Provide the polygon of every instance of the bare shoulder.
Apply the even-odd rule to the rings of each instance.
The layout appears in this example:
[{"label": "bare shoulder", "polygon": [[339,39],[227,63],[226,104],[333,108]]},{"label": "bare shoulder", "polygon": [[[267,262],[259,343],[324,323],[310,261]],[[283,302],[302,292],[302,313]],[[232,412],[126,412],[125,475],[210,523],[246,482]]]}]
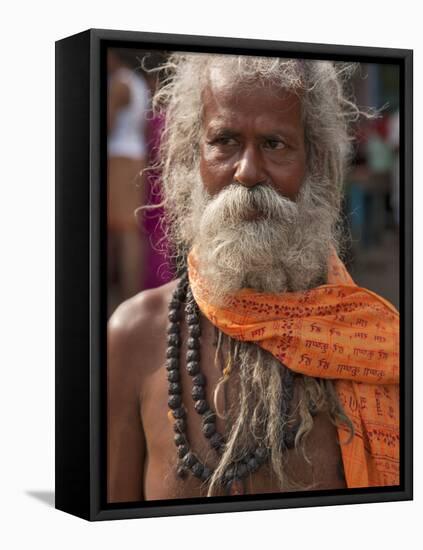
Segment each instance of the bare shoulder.
[{"label": "bare shoulder", "polygon": [[112,315],[108,323],[109,330],[114,333],[124,333],[128,335],[135,333],[139,333],[140,329],[147,330],[151,330],[162,324],[163,318],[167,318],[167,310],[172,292],[176,286],[177,281],[173,281],[160,287],[143,291],[122,303],[118,307]]},{"label": "bare shoulder", "polygon": [[128,370],[133,365],[143,365],[145,370],[149,370],[156,364],[160,350],[164,344],[168,315],[168,306],[173,291],[178,281],[173,281],[158,288],[143,291],[121,304],[110,317],[108,324],[108,360],[114,364],[116,368]]},{"label": "bare shoulder", "polygon": [[166,333],[168,304],[177,281],[158,288],[142,292],[120,305],[113,314],[108,322],[107,353],[107,373],[108,449],[108,497],[110,502],[120,502],[137,501],[143,499],[144,471],[144,463],[146,456],[146,439],[144,429],[143,403],[146,397],[157,394],[154,381],[154,373],[163,367],[166,347]]}]

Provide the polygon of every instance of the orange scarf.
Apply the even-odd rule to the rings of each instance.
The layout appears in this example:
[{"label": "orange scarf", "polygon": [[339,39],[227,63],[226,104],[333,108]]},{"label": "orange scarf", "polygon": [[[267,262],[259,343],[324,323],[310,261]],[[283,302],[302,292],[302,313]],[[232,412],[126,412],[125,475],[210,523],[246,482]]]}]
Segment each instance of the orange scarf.
[{"label": "orange scarf", "polygon": [[201,279],[197,270],[195,257],[191,251],[188,258],[189,278],[194,298],[203,314],[224,333],[238,340],[253,342],[270,352],[288,368],[295,372],[314,377],[333,379],[336,392],[345,411],[354,424],[355,434],[348,444],[349,429],[343,425],[337,426],[347,486],[349,488],[399,485],[399,314],[391,304],[371,291],[356,286],[336,254],[331,257],[329,264],[328,284],[306,291],[276,295],[257,292],[251,289],[243,289],[234,295],[228,296],[224,306],[216,307],[208,303],[207,282]]}]

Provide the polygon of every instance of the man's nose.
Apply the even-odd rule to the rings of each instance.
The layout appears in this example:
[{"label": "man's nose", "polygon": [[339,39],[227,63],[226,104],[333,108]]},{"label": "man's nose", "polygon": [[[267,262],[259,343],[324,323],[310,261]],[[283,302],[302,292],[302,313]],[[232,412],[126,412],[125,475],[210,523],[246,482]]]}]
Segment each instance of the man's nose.
[{"label": "man's nose", "polygon": [[264,183],[266,180],[266,176],[263,169],[262,161],[259,150],[258,152],[254,146],[245,148],[240,159],[237,162],[235,168],[234,180],[245,187],[252,187],[260,183]]}]

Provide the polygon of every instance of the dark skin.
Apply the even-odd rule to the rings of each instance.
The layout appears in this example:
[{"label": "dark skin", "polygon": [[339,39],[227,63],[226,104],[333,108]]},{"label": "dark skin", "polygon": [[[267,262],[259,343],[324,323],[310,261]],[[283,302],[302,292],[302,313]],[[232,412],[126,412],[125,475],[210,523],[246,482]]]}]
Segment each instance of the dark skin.
[{"label": "dark skin", "polygon": [[[142,292],[119,307],[109,321],[108,346],[108,502],[124,502],[206,496],[207,488],[191,474],[184,482],[175,475],[177,460],[172,423],[168,416],[168,384],[165,363],[168,306],[176,281],[159,288]],[[271,87],[250,89],[248,93],[229,84],[219,72],[213,73],[203,95],[203,134],[200,145],[202,179],[207,190],[213,195],[234,182],[250,187],[259,183],[268,183],[285,196],[295,199],[304,177],[306,161],[303,129],[299,98]],[[291,479],[304,487],[312,485],[317,489],[333,489],[346,487],[343,473],[339,471],[340,455],[336,429],[323,411],[317,415],[305,448],[311,465],[295,449],[286,453],[286,470]],[[181,378],[188,423],[187,435],[194,453],[211,468],[217,464],[217,457],[201,431],[201,417],[196,413],[191,395],[192,379],[185,370],[186,326],[182,321]],[[213,403],[213,391],[221,375],[221,364],[215,361],[215,331],[209,321],[202,316],[201,368],[207,379],[206,391],[209,404]],[[265,465],[245,480],[245,494],[282,492],[269,467]],[[235,399],[238,384],[236,368],[227,383],[226,398],[220,393],[219,410],[228,410]],[[217,416],[217,431],[225,433],[225,420]],[[294,407],[297,397],[297,390],[294,396]]]},{"label": "dark skin", "polygon": [[267,183],[284,196],[294,200],[300,188],[305,175],[306,165],[306,157],[300,100],[296,95],[284,92],[273,86],[249,88],[229,84],[221,73],[216,72],[213,79],[203,92],[203,133],[200,145],[200,173],[205,187],[211,195],[217,194],[226,186],[236,182],[249,188],[261,183]]}]

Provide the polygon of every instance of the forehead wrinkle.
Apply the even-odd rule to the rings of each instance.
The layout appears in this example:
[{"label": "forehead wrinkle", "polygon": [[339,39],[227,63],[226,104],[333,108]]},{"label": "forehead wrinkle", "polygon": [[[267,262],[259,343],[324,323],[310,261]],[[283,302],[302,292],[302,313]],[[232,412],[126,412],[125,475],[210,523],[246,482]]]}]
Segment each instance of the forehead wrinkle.
[{"label": "forehead wrinkle", "polygon": [[233,74],[228,73],[228,69],[217,65],[212,65],[209,69],[205,80],[205,84],[202,90],[201,96],[202,100],[203,110],[204,112],[204,100],[207,93],[210,98],[216,105],[222,109],[224,109],[222,102],[226,101],[233,98],[236,106],[238,99],[251,94],[249,93],[252,91],[251,84],[243,80],[238,82],[235,78]]},{"label": "forehead wrinkle", "polygon": [[[243,113],[234,111],[228,108],[224,108],[219,112],[212,115],[205,125],[203,120],[203,126],[204,130],[213,132],[226,130],[230,132],[238,132],[245,122]],[[267,135],[275,135],[279,134],[284,135],[296,136],[299,131],[293,121],[286,120],[282,121],[275,120],[275,117],[267,113],[260,114],[252,121],[253,125],[260,129],[260,134],[264,136]],[[276,111],[279,113],[288,112],[283,109]]]},{"label": "forehead wrinkle", "polygon": [[[267,95],[282,102],[278,106],[274,106],[273,112],[283,114],[295,109],[299,102],[301,112],[301,98],[297,92],[282,88],[278,88],[270,83],[269,86],[263,87],[256,85],[247,86],[238,82],[228,81],[224,84],[220,82],[217,84],[209,80],[202,92],[202,104],[204,112],[205,100],[207,96],[211,103],[223,112],[227,111],[231,112],[239,103],[243,99],[247,99],[254,102],[254,95],[257,94],[263,96],[263,92]],[[266,108],[267,102],[262,98],[263,107]],[[229,101],[231,105],[226,105]],[[249,107],[242,107],[245,109]]]},{"label": "forehead wrinkle", "polygon": [[[287,115],[299,106],[299,121],[303,130],[303,118],[301,97],[297,90],[290,90],[277,86],[271,81],[256,81],[249,84],[244,81],[235,81],[233,75],[229,74],[220,67],[213,66],[209,69],[201,95],[202,99],[201,116],[202,133],[226,127],[232,131],[236,131],[237,127],[242,125],[246,116],[257,108],[258,102],[254,100],[254,95],[259,93],[264,113],[259,112],[254,122],[257,126],[265,125],[266,128],[261,130],[261,134],[266,135],[274,134],[297,135],[298,129],[294,121],[286,120],[274,121],[275,117]],[[272,110],[270,115],[268,109],[269,102],[265,100],[267,96],[272,102]],[[252,102],[250,112],[249,105],[250,101]],[[246,104],[241,100],[247,100]],[[208,119],[206,125],[206,115]]]}]

